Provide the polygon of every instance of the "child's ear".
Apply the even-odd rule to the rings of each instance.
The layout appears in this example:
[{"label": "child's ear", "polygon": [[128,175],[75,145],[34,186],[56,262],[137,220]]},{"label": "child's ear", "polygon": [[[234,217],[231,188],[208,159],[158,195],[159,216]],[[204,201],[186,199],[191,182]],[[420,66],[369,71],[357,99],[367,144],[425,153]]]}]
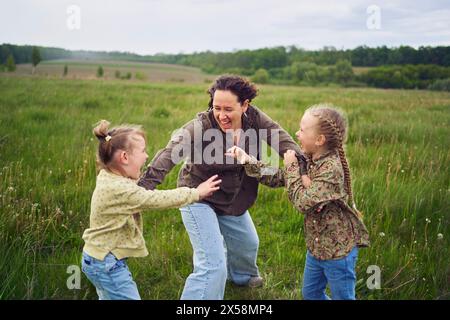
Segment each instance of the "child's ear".
[{"label": "child's ear", "polygon": [[129,159],[128,155],[126,151],[120,151],[120,153],[119,157],[120,163],[125,164],[125,165],[128,164]]},{"label": "child's ear", "polygon": [[321,146],[325,144],[326,140],[326,139],[325,135],[321,134],[317,137],[315,145],[316,144],[317,146]]}]

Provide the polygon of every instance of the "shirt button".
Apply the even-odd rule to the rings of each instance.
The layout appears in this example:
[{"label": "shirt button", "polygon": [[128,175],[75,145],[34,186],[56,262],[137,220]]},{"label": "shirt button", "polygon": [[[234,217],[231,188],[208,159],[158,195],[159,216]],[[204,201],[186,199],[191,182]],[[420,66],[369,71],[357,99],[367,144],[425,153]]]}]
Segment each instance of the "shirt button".
[{"label": "shirt button", "polygon": [[320,240],[317,238],[315,238],[315,241],[318,242]]},{"label": "shirt button", "polygon": [[313,220],[314,225],[316,222],[316,220]]}]

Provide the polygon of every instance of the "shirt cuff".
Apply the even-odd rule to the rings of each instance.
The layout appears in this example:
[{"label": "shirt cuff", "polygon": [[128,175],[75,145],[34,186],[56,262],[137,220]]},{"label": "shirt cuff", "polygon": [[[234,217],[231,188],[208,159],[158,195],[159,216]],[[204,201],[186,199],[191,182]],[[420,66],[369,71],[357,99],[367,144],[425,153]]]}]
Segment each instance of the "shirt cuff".
[{"label": "shirt cuff", "polygon": [[261,170],[263,166],[263,163],[257,160],[255,157],[251,156],[249,160],[244,164],[244,168],[246,172],[247,175],[251,177],[260,177],[261,175]]},{"label": "shirt cuff", "polygon": [[249,160],[248,158],[247,161],[242,165],[246,165],[248,164],[253,165],[258,163],[258,161],[254,156],[250,156]]},{"label": "shirt cuff", "polygon": [[200,194],[197,188],[191,188],[192,192],[193,203],[194,202],[198,202],[200,199]]}]

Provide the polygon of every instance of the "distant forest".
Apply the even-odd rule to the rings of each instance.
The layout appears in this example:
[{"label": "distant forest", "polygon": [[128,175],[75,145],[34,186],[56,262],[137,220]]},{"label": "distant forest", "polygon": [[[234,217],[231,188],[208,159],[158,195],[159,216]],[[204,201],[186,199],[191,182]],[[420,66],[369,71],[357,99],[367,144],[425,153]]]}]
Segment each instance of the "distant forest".
[{"label": "distant forest", "polygon": [[[209,51],[189,54],[168,54],[140,55],[128,52],[72,51],[59,48],[38,47],[43,60],[65,59],[114,60],[167,63],[197,67],[208,73],[232,73],[250,76],[257,82],[262,83],[287,84],[304,84],[311,85],[327,83],[336,83],[346,85],[365,85],[386,88],[431,88],[435,82],[450,81],[450,46],[424,47],[414,48],[407,46],[391,48],[384,46],[373,48],[362,46],[353,49],[339,50],[332,47],[325,47],[320,50],[306,50],[293,46],[248,50],[241,50],[230,52],[213,52]],[[0,64],[5,64],[8,56],[12,55],[16,63],[31,63],[31,55],[33,46],[21,46],[3,43],[0,47]],[[371,67],[368,71],[360,74],[355,74],[352,67]]]},{"label": "distant forest", "polygon": [[[413,48],[408,46],[401,46],[397,48],[389,48],[385,46],[374,48],[360,46],[354,49],[338,50],[333,47],[325,47],[321,50],[310,51],[293,46],[268,48],[253,50],[243,50],[222,53],[209,51],[189,54],[172,54],[140,55],[127,52],[77,51],[72,51],[59,48],[39,47],[43,60],[80,58],[78,59],[113,59],[133,61],[144,61],[187,65],[203,68],[239,68],[256,70],[260,68],[268,69],[288,66],[295,62],[310,62],[320,65],[333,65],[340,60],[349,60],[354,67],[369,67],[385,65],[426,64],[433,64],[443,66],[450,66],[450,46],[426,47]],[[4,63],[10,53],[13,55],[16,63],[29,63],[31,59],[31,53],[33,46],[21,46],[3,43],[0,47],[0,62]]]}]

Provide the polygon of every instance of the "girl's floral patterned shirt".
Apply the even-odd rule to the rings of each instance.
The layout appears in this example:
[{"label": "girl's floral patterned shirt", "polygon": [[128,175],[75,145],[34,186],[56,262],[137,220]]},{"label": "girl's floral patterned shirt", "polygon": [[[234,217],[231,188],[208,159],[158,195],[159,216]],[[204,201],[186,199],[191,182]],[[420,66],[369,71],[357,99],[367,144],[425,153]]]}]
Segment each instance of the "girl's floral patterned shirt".
[{"label": "girl's floral patterned shirt", "polygon": [[277,187],[286,186],[289,199],[298,210],[305,214],[304,227],[307,248],[314,257],[321,260],[337,259],[346,256],[354,246],[363,247],[369,246],[369,237],[368,232],[362,220],[358,215],[347,203],[348,196],[344,187],[344,175],[339,156],[334,150],[324,154],[315,160],[308,158],[308,175],[312,181],[311,186],[307,188],[303,186],[299,169],[299,164],[296,162],[283,169],[272,168],[253,158],[248,163],[244,165],[247,175],[258,178],[260,182],[271,187]]}]

